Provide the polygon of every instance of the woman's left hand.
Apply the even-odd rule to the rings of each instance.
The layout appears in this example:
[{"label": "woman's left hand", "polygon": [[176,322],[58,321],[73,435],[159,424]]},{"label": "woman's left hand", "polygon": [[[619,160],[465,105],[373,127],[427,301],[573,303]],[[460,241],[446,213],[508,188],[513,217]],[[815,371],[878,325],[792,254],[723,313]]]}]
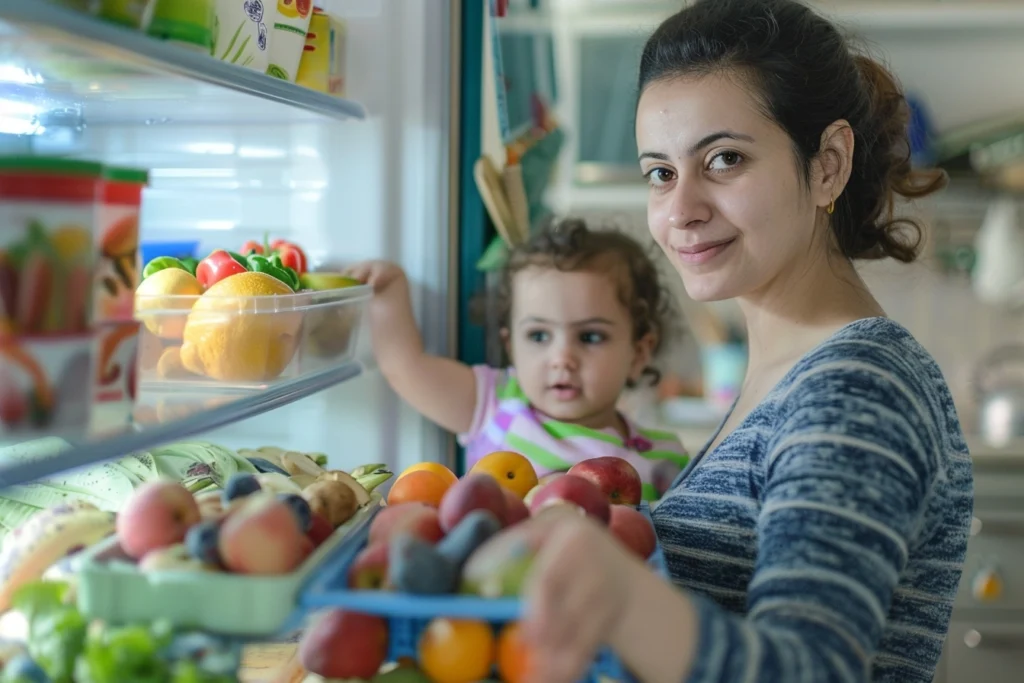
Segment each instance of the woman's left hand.
[{"label": "woman's left hand", "polygon": [[540,548],[528,578],[525,594],[526,607],[521,626],[530,647],[531,681],[538,683],[574,683],[582,678],[593,662],[599,647],[609,643],[629,603],[630,577],[641,564],[627,553],[609,532],[574,506],[556,504],[528,522],[529,534]]}]

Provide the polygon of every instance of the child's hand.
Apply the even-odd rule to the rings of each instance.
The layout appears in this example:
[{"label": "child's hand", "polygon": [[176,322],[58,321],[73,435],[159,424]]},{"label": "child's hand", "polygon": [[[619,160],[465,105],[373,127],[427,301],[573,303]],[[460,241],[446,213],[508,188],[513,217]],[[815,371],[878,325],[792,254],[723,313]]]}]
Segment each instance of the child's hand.
[{"label": "child's hand", "polygon": [[393,283],[405,277],[404,271],[396,264],[381,260],[373,260],[355,264],[345,269],[343,275],[359,280],[373,287],[374,293],[380,293]]}]

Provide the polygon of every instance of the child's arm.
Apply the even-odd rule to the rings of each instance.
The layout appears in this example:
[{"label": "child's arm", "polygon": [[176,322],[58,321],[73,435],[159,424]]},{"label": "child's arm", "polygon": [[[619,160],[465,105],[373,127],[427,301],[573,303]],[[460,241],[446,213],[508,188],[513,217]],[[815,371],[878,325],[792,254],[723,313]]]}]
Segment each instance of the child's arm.
[{"label": "child's arm", "polygon": [[372,286],[375,294],[367,309],[375,356],[382,373],[394,391],[417,411],[443,428],[455,433],[464,433],[470,429],[477,400],[475,375],[470,367],[453,359],[427,354],[412,311],[408,279],[400,267],[394,264],[380,261],[370,261],[348,268],[347,274]]}]

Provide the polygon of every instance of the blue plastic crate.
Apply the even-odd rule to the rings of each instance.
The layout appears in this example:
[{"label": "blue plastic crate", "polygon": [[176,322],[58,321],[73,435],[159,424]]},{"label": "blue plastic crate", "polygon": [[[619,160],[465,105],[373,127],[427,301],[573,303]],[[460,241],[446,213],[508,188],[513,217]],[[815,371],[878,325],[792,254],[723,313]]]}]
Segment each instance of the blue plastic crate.
[{"label": "blue plastic crate", "polygon": [[[497,629],[521,616],[523,604],[518,598],[503,598],[493,599],[461,595],[437,596],[422,596],[391,592],[362,590],[354,591],[346,588],[349,567],[366,544],[372,519],[368,520],[328,557],[299,594],[299,607],[302,613],[325,609],[341,609],[386,617],[389,625],[389,662],[405,657],[415,659],[419,636],[433,618],[440,617],[472,619],[490,622]],[[611,680],[632,683],[637,681],[608,649],[600,653],[590,671],[580,683],[594,683]],[[667,576],[660,544],[647,563],[660,575]],[[650,519],[649,507],[644,502],[639,509]]]},{"label": "blue plastic crate", "polygon": [[152,260],[158,257],[164,256],[168,256],[176,258],[195,258],[200,244],[199,240],[185,240],[183,241],[155,241],[143,242],[140,246],[140,255],[143,265],[147,264]]}]

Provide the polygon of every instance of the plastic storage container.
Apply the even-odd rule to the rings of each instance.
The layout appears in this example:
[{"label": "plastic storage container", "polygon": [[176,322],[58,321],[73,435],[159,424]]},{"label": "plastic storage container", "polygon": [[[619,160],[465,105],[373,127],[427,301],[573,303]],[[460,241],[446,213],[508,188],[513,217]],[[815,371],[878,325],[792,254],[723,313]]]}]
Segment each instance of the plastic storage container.
[{"label": "plastic storage container", "polygon": [[93,245],[101,164],[46,157],[0,157],[0,433],[31,437],[36,429],[53,434],[76,433],[88,426],[91,398],[91,287],[95,265]]},{"label": "plastic storage container", "polygon": [[[386,617],[388,621],[389,643],[388,661],[394,662],[404,658],[416,659],[419,637],[432,619],[440,617],[471,619],[490,622],[497,632],[500,627],[521,617],[523,603],[517,598],[491,599],[464,595],[442,596],[418,596],[392,592],[368,590],[351,590],[346,586],[349,568],[366,544],[369,532],[369,523],[354,532],[348,542],[333,551],[300,594],[300,607],[309,612],[324,609],[343,609]],[[635,679],[611,651],[603,650],[598,656],[582,683],[634,683]],[[660,575],[667,576],[662,550],[660,545],[648,560],[649,566]],[[642,503],[639,509],[650,519],[648,503]]]},{"label": "plastic storage container", "polygon": [[257,389],[322,371],[352,360],[364,309],[373,289],[367,286],[269,296],[135,296],[136,316],[143,324],[140,330],[141,360],[139,371],[141,380],[188,385],[232,387],[240,389]]},{"label": "plastic storage container", "polygon": [[78,572],[78,607],[89,619],[99,619],[112,623],[144,623],[167,618],[175,627],[200,629],[212,633],[248,637],[266,637],[280,635],[300,626],[304,611],[298,605],[298,593],[325,559],[343,550],[365,529],[382,504],[381,494],[373,494],[370,503],[359,510],[313,553],[297,571],[284,576],[259,576],[212,572],[180,571],[142,573],[125,557],[115,536],[87,551]]}]

